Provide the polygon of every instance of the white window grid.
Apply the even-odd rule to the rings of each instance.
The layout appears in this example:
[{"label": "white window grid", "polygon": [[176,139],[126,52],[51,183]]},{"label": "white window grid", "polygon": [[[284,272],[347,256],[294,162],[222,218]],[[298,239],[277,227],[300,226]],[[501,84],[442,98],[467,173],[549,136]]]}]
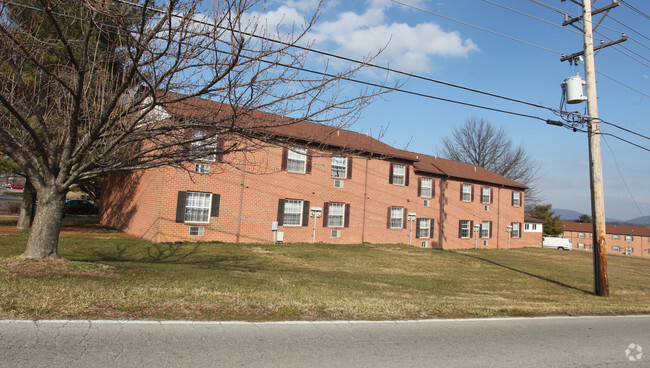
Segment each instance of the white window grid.
[{"label": "white window grid", "polygon": [[585,238],[585,237],[584,233],[578,233],[578,238]]},{"label": "white window grid", "polygon": [[201,174],[208,174],[210,171],[210,165],[205,163],[195,163],[195,172]]},{"label": "white window grid", "polygon": [[529,231],[530,229],[530,225],[529,223],[525,223],[524,225],[524,229],[525,231]]},{"label": "white window grid", "polygon": [[345,203],[329,203],[328,226],[331,227],[343,227],[344,225],[345,207]]},{"label": "white window grid", "polygon": [[404,185],[405,183],[405,165],[401,164],[394,164],[393,167],[393,184],[400,185]]},{"label": "white window grid", "polygon": [[342,156],[332,156],[331,167],[331,176],[335,178],[347,178],[347,158]]},{"label": "white window grid", "polygon": [[470,202],[471,200],[471,184],[462,184],[462,201],[466,202]]},{"label": "white window grid", "polygon": [[211,193],[193,192],[187,192],[186,195],[185,218],[185,222],[200,223],[209,223],[211,204]]},{"label": "white window grid", "polygon": [[483,221],[481,225],[481,232],[480,234],[481,238],[489,238],[490,236],[489,229],[490,231],[490,222],[486,221]]},{"label": "white window grid", "polygon": [[620,240],[620,239],[619,235],[613,235],[612,238],[613,236],[613,240]]},{"label": "white window grid", "polygon": [[404,211],[402,207],[391,207],[391,228],[402,228],[403,226],[403,213]]},{"label": "white window grid", "polygon": [[520,236],[520,234],[519,223],[512,223],[512,238],[519,238]]},{"label": "white window grid", "polygon": [[490,203],[490,188],[488,187],[483,187],[482,190],[482,195],[481,200],[482,198],[482,203]]},{"label": "white window grid", "polygon": [[633,253],[633,247],[626,247],[626,254],[630,254]]},{"label": "white window grid", "polygon": [[189,236],[204,236],[204,231],[205,227],[203,226],[190,226],[189,229]]},{"label": "white window grid", "polygon": [[625,236],[625,241],[629,242],[633,241],[633,236]]},{"label": "white window grid", "polygon": [[192,153],[198,153],[205,152],[209,154],[198,159],[205,161],[216,161],[216,155],[215,153],[217,149],[217,139],[216,135],[214,136],[208,137],[209,134],[205,131],[197,129],[193,131],[193,139],[203,139],[198,141],[192,142]]},{"label": "white window grid", "polygon": [[518,191],[514,191],[513,194],[513,206],[518,207],[520,206],[520,192]]},{"label": "white window grid", "polygon": [[301,200],[286,199],[284,203],[283,226],[302,226],[303,201]]},{"label": "white window grid", "polygon": [[470,221],[468,220],[461,220],[461,227],[460,232],[461,238],[469,238],[471,233],[470,226]]},{"label": "white window grid", "polygon": [[294,147],[289,149],[288,154],[287,171],[299,173],[305,173],[306,163],[306,152],[307,152],[306,148]]},{"label": "white window grid", "polygon": [[430,178],[422,178],[421,181],[421,196],[429,198],[432,197],[432,179]]},{"label": "white window grid", "polygon": [[431,219],[419,219],[419,230],[418,237],[421,238],[430,238],[431,236]]}]

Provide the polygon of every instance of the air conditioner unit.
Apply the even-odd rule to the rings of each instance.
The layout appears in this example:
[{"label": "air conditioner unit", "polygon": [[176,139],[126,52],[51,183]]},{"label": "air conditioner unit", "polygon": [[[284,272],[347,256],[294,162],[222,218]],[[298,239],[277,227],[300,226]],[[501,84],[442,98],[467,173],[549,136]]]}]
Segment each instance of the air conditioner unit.
[{"label": "air conditioner unit", "polygon": [[340,238],[341,236],[341,230],[339,229],[332,229],[331,232],[331,238]]},{"label": "air conditioner unit", "polygon": [[335,180],[334,181],[334,188],[343,188],[344,186],[344,181],[342,180],[337,180],[339,179]]},{"label": "air conditioner unit", "polygon": [[423,206],[426,207],[430,207],[430,200],[425,199],[424,201],[423,199]]},{"label": "air conditioner unit", "polygon": [[428,241],[421,241],[421,247],[423,248],[427,248],[428,246]]}]

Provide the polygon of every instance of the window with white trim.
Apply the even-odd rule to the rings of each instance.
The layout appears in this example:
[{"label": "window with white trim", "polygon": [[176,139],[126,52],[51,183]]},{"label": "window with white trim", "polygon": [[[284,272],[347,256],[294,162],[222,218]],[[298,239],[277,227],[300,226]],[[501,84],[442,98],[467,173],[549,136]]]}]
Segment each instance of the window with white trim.
[{"label": "window with white trim", "polygon": [[209,223],[211,204],[211,193],[193,192],[186,192],[185,215],[185,222],[202,223]]},{"label": "window with white trim", "polygon": [[581,249],[585,249],[585,244],[583,243],[578,243],[578,248]]},{"label": "window with white trim", "polygon": [[482,203],[491,203],[491,188],[489,187],[482,187],[482,191],[481,200]]},{"label": "window with white trim", "polygon": [[524,226],[524,231],[530,231],[530,225],[529,223],[525,223]]},{"label": "window with white trim", "polygon": [[519,207],[521,204],[521,192],[519,191],[513,191],[512,194],[512,206],[517,207]]},{"label": "window with white trim", "polygon": [[207,131],[196,129],[192,131],[193,136],[193,140],[198,140],[191,143],[191,147],[193,155],[198,154],[205,152],[206,156],[198,158],[199,160],[216,162],[217,139],[217,135],[210,136]]},{"label": "window with white trim", "polygon": [[633,241],[633,236],[625,236],[625,240],[626,242],[630,242]]},{"label": "window with white trim", "polygon": [[403,226],[403,219],[404,211],[403,207],[391,207],[391,212],[390,227],[393,228],[402,228]]},{"label": "window with white trim", "polygon": [[583,233],[578,233],[578,238],[585,238],[585,234]]},{"label": "window with white trim", "polygon": [[190,226],[189,229],[189,236],[204,236],[204,231],[205,227],[203,226]]},{"label": "window with white trim", "polygon": [[519,238],[520,236],[520,228],[519,223],[512,223],[512,238]]},{"label": "window with white trim", "polygon": [[393,166],[393,172],[392,183],[398,185],[405,185],[406,166],[402,164],[394,163]]},{"label": "window with white trim", "polygon": [[305,173],[306,165],[306,157],[307,149],[299,147],[292,147],[288,149],[287,162],[287,171],[292,172],[301,173]]},{"label": "window with white trim", "polygon": [[331,165],[331,176],[335,178],[347,178],[347,158],[339,155],[334,155],[336,156],[332,156]]},{"label": "window with white trim", "polygon": [[285,199],[284,203],[283,226],[302,226],[303,209],[303,200]]},{"label": "window with white trim", "polygon": [[202,174],[208,174],[210,170],[210,165],[205,163],[195,163],[195,173]]},{"label": "window with white trim", "polygon": [[480,236],[482,238],[489,238],[490,236],[490,222],[488,221],[483,221],[481,225],[481,229]]},{"label": "window with white trim", "polygon": [[345,203],[341,203],[329,202],[328,223],[328,227],[343,227],[345,222]]},{"label": "window with white trim", "polygon": [[613,240],[617,241],[621,239],[620,238],[619,235],[614,235],[612,236]]},{"label": "window with white trim", "polygon": [[633,253],[634,249],[633,251],[633,247],[626,247],[626,251],[625,249],[626,254],[628,254],[628,255]]},{"label": "window with white trim", "polygon": [[428,178],[425,177],[421,178],[421,189],[420,193],[421,197],[425,197],[430,198],[432,195],[432,178]]},{"label": "window with white trim", "polygon": [[613,252],[618,252],[620,251],[620,247],[618,246],[613,246],[612,249]]},{"label": "window with white trim", "polygon": [[471,234],[471,224],[470,220],[461,220],[460,223],[460,237],[463,238],[469,238]]},{"label": "window with white trim", "polygon": [[420,218],[422,219],[418,219],[418,238],[431,238],[432,234],[432,223],[431,219],[430,219]]},{"label": "window with white trim", "polygon": [[471,200],[471,192],[472,188],[471,184],[462,184],[462,201],[466,202],[470,202]]}]

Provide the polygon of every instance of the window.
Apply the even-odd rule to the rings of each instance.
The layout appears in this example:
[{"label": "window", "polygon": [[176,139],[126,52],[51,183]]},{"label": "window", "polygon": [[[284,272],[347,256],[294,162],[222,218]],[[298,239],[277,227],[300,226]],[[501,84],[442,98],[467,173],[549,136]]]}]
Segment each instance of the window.
[{"label": "window", "polygon": [[403,228],[403,222],[404,208],[402,207],[391,207],[390,216],[390,228]]},{"label": "window", "polygon": [[620,238],[619,235],[614,235],[612,236],[613,240],[617,241],[621,239]]},{"label": "window", "polygon": [[585,238],[585,234],[583,233],[578,233],[578,238]]},{"label": "window", "polygon": [[185,222],[204,223],[208,223],[209,221],[211,205],[211,193],[191,192],[186,192],[185,215]]},{"label": "window", "polygon": [[460,238],[470,238],[471,236],[471,221],[467,220],[460,220],[460,224],[459,228],[460,228],[459,232]]},{"label": "window", "polygon": [[537,230],[537,224],[532,224],[532,230],[535,231]]},{"label": "window", "polygon": [[633,236],[625,236],[625,240],[626,242],[630,242],[633,241]]},{"label": "window", "polygon": [[521,200],[520,196],[521,192],[519,191],[513,191],[512,194],[512,206],[517,207],[519,207],[521,204]]},{"label": "window", "polygon": [[529,223],[525,223],[524,226],[524,231],[530,231],[530,225]]},{"label": "window", "polygon": [[335,178],[347,178],[347,158],[342,156],[332,156],[331,167],[331,176]]},{"label": "window", "polygon": [[404,185],[405,183],[406,169],[405,165],[401,164],[396,164],[396,162],[393,166],[392,180],[392,184],[400,185]]},{"label": "window", "polygon": [[490,238],[490,236],[491,222],[487,221],[483,221],[481,225],[481,230],[480,237],[483,238]]},{"label": "window", "polygon": [[481,200],[482,203],[491,203],[491,188],[489,187],[482,187]]},{"label": "window", "polygon": [[195,166],[195,173],[204,174],[208,174],[210,169],[210,165],[205,163],[196,163]]},{"label": "window", "polygon": [[620,250],[619,246],[614,246],[612,249],[613,252],[619,252]]},{"label": "window", "polygon": [[461,197],[462,201],[466,202],[470,202],[472,199],[472,185],[470,184],[462,184],[462,190]]},{"label": "window", "polygon": [[284,207],[283,220],[282,222],[283,226],[302,226],[303,204],[303,200],[284,199]]},{"label": "window", "polygon": [[579,249],[583,249],[585,248],[585,244],[583,243],[578,243],[578,247]]},{"label": "window", "polygon": [[307,149],[298,147],[294,147],[288,150],[287,163],[287,171],[301,173],[305,173],[306,163],[306,155]]},{"label": "window", "polygon": [[344,227],[345,207],[345,203],[337,203],[331,202],[329,203],[328,220],[328,227]]},{"label": "window", "polygon": [[421,177],[420,188],[420,196],[429,198],[432,197],[432,179],[423,177],[422,179]]},{"label": "window", "polygon": [[633,247],[626,247],[625,252],[626,255],[632,254],[634,250],[633,251]]},{"label": "window", "polygon": [[199,154],[204,153],[208,155],[199,158],[199,160],[210,161],[216,161],[217,141],[217,135],[209,136],[208,132],[202,130],[193,130],[193,134],[192,138],[197,141],[192,142],[191,149],[193,154]]},{"label": "window", "polygon": [[204,236],[204,226],[190,226],[189,229],[189,236]]},{"label": "window", "polygon": [[341,230],[339,229],[332,229],[330,234],[331,236],[331,238],[340,238],[341,236]]},{"label": "window", "polygon": [[416,235],[417,238],[431,238],[433,233],[433,223],[431,219],[426,219],[422,218],[417,220],[417,224]]},{"label": "window", "polygon": [[512,226],[512,238],[519,238],[520,236],[520,223],[515,222],[511,224]]}]

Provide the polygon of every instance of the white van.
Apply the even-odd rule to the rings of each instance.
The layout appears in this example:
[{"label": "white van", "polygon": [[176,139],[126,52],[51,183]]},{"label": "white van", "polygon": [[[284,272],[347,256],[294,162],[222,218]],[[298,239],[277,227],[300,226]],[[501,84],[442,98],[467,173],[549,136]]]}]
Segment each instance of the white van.
[{"label": "white van", "polygon": [[543,248],[549,248],[561,250],[572,250],[572,245],[570,239],[565,238],[553,237],[543,237]]}]

